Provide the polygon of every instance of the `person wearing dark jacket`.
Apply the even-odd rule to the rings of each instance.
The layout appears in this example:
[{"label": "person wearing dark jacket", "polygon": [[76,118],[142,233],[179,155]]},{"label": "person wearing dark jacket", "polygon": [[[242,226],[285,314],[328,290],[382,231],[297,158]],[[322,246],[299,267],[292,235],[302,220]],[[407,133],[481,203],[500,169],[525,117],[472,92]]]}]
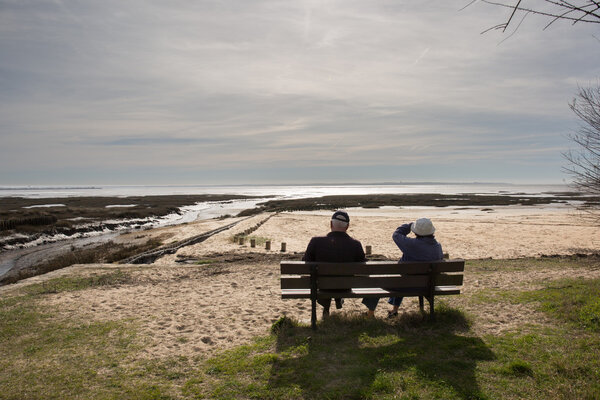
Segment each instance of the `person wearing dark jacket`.
[{"label": "person wearing dark jacket", "polygon": [[[429,218],[420,218],[414,222],[404,224],[397,228],[391,237],[403,254],[400,261],[435,261],[443,259],[443,253],[441,244],[434,237],[435,228]],[[393,306],[392,310],[388,312],[388,319],[398,315],[398,309],[403,299],[402,297],[393,297],[387,302]],[[377,306],[379,298],[364,298],[363,302],[369,310],[368,315],[372,317]],[[411,232],[415,234],[415,238],[407,237]]]},{"label": "person wearing dark jacket", "polygon": [[[347,234],[350,220],[348,213],[339,209],[332,216],[330,224],[331,231],[325,236],[317,237],[313,237],[309,243],[302,259],[304,261],[339,262],[361,262],[366,260],[362,245],[358,240],[354,239]],[[328,316],[331,302],[331,298],[325,299],[318,299],[318,303],[323,307],[323,316]],[[342,308],[343,299],[336,298],[336,308]]]}]

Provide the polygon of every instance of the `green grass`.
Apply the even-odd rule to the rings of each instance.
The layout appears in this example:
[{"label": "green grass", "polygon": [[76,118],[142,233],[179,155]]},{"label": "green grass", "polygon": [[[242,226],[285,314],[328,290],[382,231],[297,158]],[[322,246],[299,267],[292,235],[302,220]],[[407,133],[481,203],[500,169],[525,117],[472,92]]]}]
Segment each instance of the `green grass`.
[{"label": "green grass", "polygon": [[93,274],[89,276],[70,276],[52,279],[41,283],[30,285],[24,288],[25,292],[32,295],[39,294],[46,294],[77,291],[93,287],[112,286],[127,284],[134,282],[131,273],[118,269],[112,272],[100,274]]},{"label": "green grass", "polygon": [[[208,359],[192,352],[186,357],[150,358],[142,354],[148,340],[135,320],[89,321],[66,316],[58,309],[48,305],[46,300],[61,293],[135,283],[134,274],[120,269],[86,277],[66,277],[23,288],[12,297],[0,299],[0,399],[52,399],[57,398],[106,399],[492,399],[600,399],[600,332],[595,324],[598,317],[599,280],[565,280],[550,282],[541,290],[517,292],[513,295],[487,289],[492,294],[479,300],[531,304],[551,319],[549,324],[528,324],[526,329],[515,329],[501,335],[481,335],[472,330],[472,324],[479,317],[475,312],[468,315],[438,300],[435,323],[427,321],[417,312],[408,312],[392,321],[334,314],[329,319],[319,322],[317,331],[284,316],[273,324],[270,332],[248,344],[224,351]],[[511,268],[557,268],[561,262],[553,259],[516,261]],[[505,260],[470,264],[473,273],[484,273],[496,263],[497,269],[507,264]],[[573,260],[585,266],[589,260]]]},{"label": "green grass", "polygon": [[536,291],[523,293],[519,296],[519,300],[525,302],[535,302],[539,304],[539,309],[559,319],[578,325],[578,326],[595,332],[600,333],[600,279],[583,280],[579,279],[569,279],[552,282],[546,288]]}]

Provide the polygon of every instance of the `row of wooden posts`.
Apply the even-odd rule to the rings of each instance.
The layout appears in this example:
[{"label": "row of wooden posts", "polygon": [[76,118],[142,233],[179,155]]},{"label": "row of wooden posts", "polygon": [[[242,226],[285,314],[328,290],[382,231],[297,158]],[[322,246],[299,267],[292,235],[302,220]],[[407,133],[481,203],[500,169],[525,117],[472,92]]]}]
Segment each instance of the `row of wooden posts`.
[{"label": "row of wooden posts", "polygon": [[[372,246],[368,245],[366,246],[365,247],[365,251],[366,255],[371,255],[372,253]],[[250,238],[250,247],[255,249],[256,245],[256,239],[254,238]],[[265,249],[267,250],[271,250],[271,242],[272,241],[269,240],[265,241]],[[244,245],[245,239],[245,237],[241,236],[239,237],[238,238],[238,244],[240,245]],[[287,248],[286,242],[282,242],[281,245],[281,252],[286,252],[286,248]]]}]

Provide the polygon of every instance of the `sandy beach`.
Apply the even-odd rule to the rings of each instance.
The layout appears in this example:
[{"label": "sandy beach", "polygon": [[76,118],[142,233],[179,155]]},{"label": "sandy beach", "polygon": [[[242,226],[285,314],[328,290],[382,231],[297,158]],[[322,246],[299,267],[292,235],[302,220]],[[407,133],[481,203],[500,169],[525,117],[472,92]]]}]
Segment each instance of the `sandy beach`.
[{"label": "sandy beach", "polygon": [[[600,229],[584,216],[571,208],[553,206],[508,206],[489,208],[446,207],[442,208],[406,208],[348,209],[351,219],[349,234],[362,242],[363,246],[372,245],[373,253],[390,258],[400,258],[401,254],[391,239],[392,232],[400,225],[422,217],[430,217],[436,226],[436,237],[450,257],[467,259],[535,257],[545,255],[562,255],[593,252],[600,249]],[[329,229],[330,211],[313,211],[309,212],[286,212],[273,215],[262,214],[243,221],[230,230],[214,236],[202,243],[182,249],[176,254],[157,260],[156,264],[167,265],[179,258],[200,258],[216,253],[278,253],[282,242],[286,242],[286,250],[290,253],[302,253],[312,236],[326,234]],[[206,221],[175,228],[157,230],[154,234],[172,235],[173,241],[181,240],[182,236],[202,233],[228,221]],[[241,246],[231,239],[234,235],[254,226],[265,219],[268,220],[249,236],[272,240],[271,251],[264,250],[264,245],[251,248],[249,242]]]},{"label": "sandy beach", "polygon": [[[330,211],[315,211],[257,215],[240,221],[234,228],[216,235],[201,243],[180,249],[177,253],[163,257],[149,265],[77,265],[0,288],[0,296],[9,296],[28,285],[60,276],[97,275],[120,269],[127,271],[130,280],[122,285],[95,288],[46,296],[48,304],[57,306],[63,316],[91,320],[132,319],[150,339],[143,351],[148,357],[162,357],[194,353],[209,356],[218,350],[249,342],[254,336],[267,334],[271,324],[284,314],[304,322],[310,318],[310,300],[281,300],[279,292],[279,261],[283,258],[299,259],[311,236],[327,234]],[[470,208],[413,208],[349,209],[351,220],[350,234],[372,248],[375,255],[393,259],[402,256],[391,240],[392,231],[400,224],[424,216],[431,217],[437,229],[436,235],[451,258],[478,259],[486,258],[509,259],[547,255],[561,255],[597,253],[600,249],[600,228],[571,209],[556,206],[526,207],[509,206],[490,209]],[[469,297],[481,288],[534,287],[542,280],[555,279],[570,273],[586,277],[600,277],[600,267],[572,272],[567,265],[563,269],[552,268],[534,273],[495,271],[473,277],[466,273],[463,294],[447,299],[449,305],[458,305],[470,312]],[[525,305],[504,306],[500,308],[482,304],[474,330],[481,333],[507,331],[522,318],[546,318],[542,315],[534,316]],[[168,244],[236,221],[231,219],[199,221],[178,226],[163,228],[123,236],[118,240],[134,242],[157,236]],[[252,249],[248,243],[240,245],[231,240],[235,234],[255,226],[264,221],[250,236],[272,240],[272,250],[266,250],[263,244]],[[360,313],[365,309],[356,298],[346,301],[342,313]],[[411,299],[402,306],[406,310],[416,310],[415,300]],[[377,311],[379,318],[385,314],[386,306],[383,301]],[[288,250],[282,254],[280,247],[283,241]]]}]

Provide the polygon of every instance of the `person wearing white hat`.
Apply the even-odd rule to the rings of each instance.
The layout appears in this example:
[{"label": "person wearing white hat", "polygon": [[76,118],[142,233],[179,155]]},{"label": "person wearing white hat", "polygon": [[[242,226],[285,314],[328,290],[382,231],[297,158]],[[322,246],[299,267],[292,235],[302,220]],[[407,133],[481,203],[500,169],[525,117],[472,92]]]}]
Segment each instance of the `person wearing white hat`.
[{"label": "person wearing white hat", "polygon": [[[413,222],[404,224],[397,228],[391,237],[402,252],[402,257],[400,261],[435,261],[443,259],[443,253],[441,244],[434,237],[435,228],[431,220],[427,218],[420,218]],[[403,299],[402,297],[393,297],[387,302],[393,306],[392,310],[388,312],[388,319],[398,315],[398,309]],[[374,316],[374,311],[378,302],[379,298],[364,298],[363,302],[369,310],[367,315]],[[415,238],[407,237],[411,232],[415,234]]]}]

